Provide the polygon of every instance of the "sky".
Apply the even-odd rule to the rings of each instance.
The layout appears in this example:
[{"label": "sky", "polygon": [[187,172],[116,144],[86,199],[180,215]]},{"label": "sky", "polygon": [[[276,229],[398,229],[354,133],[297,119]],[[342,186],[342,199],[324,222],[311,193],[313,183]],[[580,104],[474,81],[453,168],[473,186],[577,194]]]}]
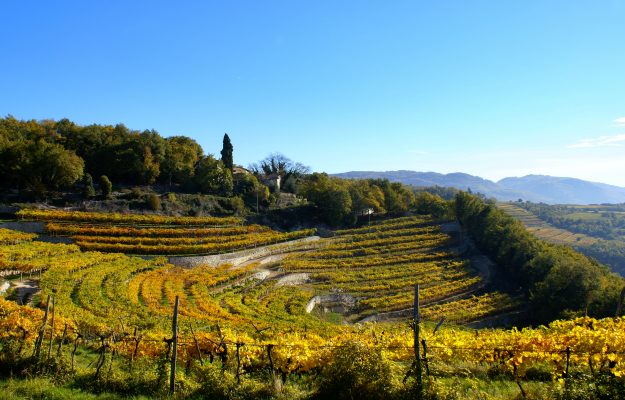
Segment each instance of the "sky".
[{"label": "sky", "polygon": [[404,170],[471,173],[491,180],[530,174],[569,176],[625,187],[625,0],[429,1],[297,1],[48,1],[4,0],[0,28],[0,116],[12,115],[20,119],[69,119],[80,124],[123,124],[133,129],[155,129],[164,136],[183,135],[195,138],[207,153],[218,155],[226,132],[233,142],[235,163],[245,166],[277,151],[318,171],[333,173],[355,170]]}]

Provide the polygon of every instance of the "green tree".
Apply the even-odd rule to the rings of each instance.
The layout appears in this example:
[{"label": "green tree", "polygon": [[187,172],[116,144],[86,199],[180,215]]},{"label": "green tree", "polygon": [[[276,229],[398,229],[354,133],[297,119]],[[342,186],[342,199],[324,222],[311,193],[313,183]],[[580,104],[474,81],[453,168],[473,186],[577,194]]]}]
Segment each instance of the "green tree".
[{"label": "green tree", "polygon": [[112,192],[112,184],[108,177],[106,175],[102,175],[100,178],[100,187],[102,191],[104,197],[108,199],[111,198]]},{"label": "green tree", "polygon": [[352,201],[352,208],[357,214],[370,209],[377,213],[382,213],[386,212],[384,205],[385,203],[384,194],[378,186],[374,185],[368,180],[360,180],[350,181],[349,190]]},{"label": "green tree", "polygon": [[203,193],[225,195],[232,195],[233,185],[232,173],[225,166],[221,161],[217,160],[211,155],[208,155],[199,160],[195,173],[194,182],[197,190]]},{"label": "green tree", "polygon": [[194,140],[190,138],[182,136],[175,136],[166,139],[166,148],[164,160],[162,166],[164,175],[167,179],[170,186],[175,182],[180,184],[184,184],[191,180],[194,175],[196,166],[203,153],[201,146]]},{"label": "green tree", "polygon": [[221,160],[227,169],[228,168],[231,172],[234,166],[233,163],[233,146],[229,137],[226,132],[223,139],[223,146],[221,152]]},{"label": "green tree", "polygon": [[332,178],[324,173],[315,173],[310,176],[302,183],[300,191],[301,194],[316,205],[324,221],[331,225],[337,226],[346,222],[347,218],[352,215],[352,200],[347,187],[349,182],[336,178]]},{"label": "green tree", "polygon": [[269,197],[269,188],[259,182],[255,176],[246,172],[247,173],[236,173],[233,175],[234,185],[234,194],[240,196],[244,201],[247,206],[255,210],[258,204],[259,209],[268,205]]},{"label": "green tree", "polygon": [[93,179],[90,173],[85,173],[84,178],[84,195],[86,198],[90,198],[95,196],[95,190],[93,184]]},{"label": "green tree", "polygon": [[417,213],[424,214],[428,214],[440,218],[448,215],[450,207],[440,196],[423,191],[424,192],[418,192],[415,196],[414,207]]},{"label": "green tree", "polygon": [[72,151],[64,149],[61,145],[48,142],[42,139],[32,140],[24,138],[19,138],[5,144],[0,151],[0,161],[3,167],[0,176],[5,183],[28,189],[35,188],[39,191],[43,191],[47,188],[57,189],[71,186],[83,176],[84,168],[84,161]]}]

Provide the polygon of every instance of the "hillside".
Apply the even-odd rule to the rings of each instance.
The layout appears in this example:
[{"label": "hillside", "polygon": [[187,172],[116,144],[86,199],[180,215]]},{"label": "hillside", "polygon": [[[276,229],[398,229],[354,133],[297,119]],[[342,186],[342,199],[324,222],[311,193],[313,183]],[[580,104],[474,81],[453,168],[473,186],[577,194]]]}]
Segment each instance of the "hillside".
[{"label": "hillside", "polygon": [[519,198],[533,202],[542,202],[550,204],[587,204],[620,203],[625,202],[625,188],[572,178],[555,177],[540,175],[530,175],[519,178],[505,178],[497,182],[492,181],[468,174],[460,173],[442,174],[431,172],[397,171],[376,172],[372,171],[352,171],[333,175],[350,179],[380,178],[420,187],[434,186],[451,187],[461,190],[471,189],[471,191],[481,193],[488,197],[493,197],[500,201],[515,201]]},{"label": "hillside", "polygon": [[[96,250],[117,253],[161,254],[173,256],[205,248],[210,255],[249,248],[255,250],[237,274],[243,282],[259,275],[267,291],[283,285],[307,288],[301,295],[309,297],[311,311],[318,304],[322,310],[342,309],[340,319],[352,322],[379,314],[411,309],[412,303],[412,288],[416,283],[423,286],[424,317],[432,320],[445,316],[450,321],[467,323],[518,307],[518,303],[507,296],[487,291],[489,271],[458,252],[467,246],[458,242],[458,231],[446,233],[431,219],[412,217],[389,220],[360,228],[337,231],[333,237],[310,242],[285,242],[314,234],[314,230],[278,233],[257,225],[232,226],[233,218],[166,218],[168,224],[156,225],[160,217],[69,212],[24,210],[18,216],[46,222],[45,234],[68,234],[83,251]],[[63,245],[35,242],[8,250],[10,254],[17,254],[18,250],[30,249],[48,254],[71,248]],[[29,261],[24,260],[19,269],[25,272],[39,269],[35,265],[37,258],[36,252]],[[193,257],[169,257],[176,264],[197,265]],[[285,241],[284,246],[273,247],[270,253],[262,251],[265,245]],[[86,218],[96,219],[97,215],[102,222],[86,224],[78,222]],[[71,250],[77,261],[88,254]],[[255,265],[253,254],[262,254],[262,263]],[[152,300],[140,296],[140,304],[150,304]],[[403,317],[402,313],[395,315],[385,315],[383,319]],[[179,295],[191,296],[191,287]],[[80,287],[69,291],[80,294]],[[205,257],[194,257],[200,260],[213,260]],[[227,253],[223,255],[218,259],[228,259]],[[135,272],[134,279],[143,278]],[[81,269],[83,280],[87,277]],[[3,268],[11,269],[11,263]]]},{"label": "hillside", "polygon": [[610,267],[614,271],[625,277],[625,207],[621,205],[564,205],[552,206],[544,204],[524,203],[516,202],[512,203],[498,203],[498,207],[513,217],[519,220],[536,236],[551,243],[568,245],[585,254]]},{"label": "hillside", "polygon": [[584,234],[571,232],[567,230],[555,227],[549,224],[535,215],[520,207],[512,203],[498,203],[497,206],[503,210],[509,215],[521,221],[526,226],[528,230],[539,238],[555,244],[559,244],[572,246],[589,245],[596,243],[598,239]]},{"label": "hillside", "polygon": [[[390,372],[381,375],[389,383],[369,388],[380,398],[404,398],[418,389],[411,364],[415,359],[413,329],[405,323],[414,315],[415,285],[419,285],[419,315],[424,372],[441,380],[431,390],[449,390],[445,379],[455,379],[451,390],[470,397],[474,390],[464,386],[467,375],[487,386],[491,384],[490,370],[501,369],[504,376],[494,392],[498,398],[514,398],[520,389],[543,394],[554,389],[552,379],[563,376],[562,362],[553,362],[553,354],[573,353],[566,365],[577,371],[584,368],[585,354],[595,354],[598,360],[618,360],[609,370],[621,374],[621,348],[607,348],[593,336],[588,324],[614,332],[623,327],[617,322],[593,320],[558,321],[538,330],[467,329],[518,320],[532,304],[521,289],[508,292],[496,290],[509,273],[505,263],[495,264],[475,247],[484,245],[484,236],[474,244],[466,234],[491,226],[476,219],[491,207],[475,196],[457,197],[462,225],[424,215],[389,218],[378,217],[362,226],[326,232],[325,237],[272,244],[257,243],[250,248],[248,237],[259,232],[264,238],[287,234],[244,223],[236,217],[179,217],[152,215],[25,210],[17,214],[25,221],[33,220],[45,223],[46,234],[66,234],[80,246],[38,240],[37,234],[0,229],[0,271],[6,280],[0,300],[1,359],[14,376],[24,374],[21,365],[31,365],[54,377],[56,373],[49,364],[75,358],[78,365],[70,387],[128,395],[164,395],[169,361],[176,360],[180,366],[171,379],[181,397],[214,398],[215,389],[229,394],[217,398],[257,397],[318,398],[314,393],[324,393],[330,398],[346,388],[327,390],[324,385],[349,374],[353,359]],[[81,237],[89,236],[94,244],[129,240],[148,243],[152,240],[198,239],[204,236],[222,238],[219,256],[168,256],[175,266],[164,257],[135,257],[120,253],[125,247],[106,248],[110,253],[87,251]],[[229,254],[229,236],[242,236],[243,249]],[[536,380],[529,371],[536,365],[545,365],[546,380]],[[525,245],[514,241],[503,231],[498,238],[508,246]],[[564,256],[566,262],[577,255],[552,253],[549,258]],[[172,324],[178,324],[176,339],[170,339]],[[605,334],[602,339],[618,344],[616,337]],[[489,242],[499,255],[505,254],[494,241]],[[83,375],[93,383],[85,387],[80,380]],[[132,371],[135,364],[141,367],[140,376]],[[607,293],[602,286],[589,289]],[[580,268],[590,268],[581,258]],[[371,379],[371,370],[365,370],[366,379]],[[297,237],[314,233],[303,230]],[[488,221],[501,226],[491,215]],[[180,313],[172,319],[173,309]]]}]

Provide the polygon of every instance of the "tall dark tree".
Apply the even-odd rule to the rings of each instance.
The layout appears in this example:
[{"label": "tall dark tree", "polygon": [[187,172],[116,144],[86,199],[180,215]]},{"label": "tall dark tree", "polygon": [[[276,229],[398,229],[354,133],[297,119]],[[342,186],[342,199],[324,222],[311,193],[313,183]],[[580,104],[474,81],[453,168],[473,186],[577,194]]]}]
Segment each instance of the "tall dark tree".
[{"label": "tall dark tree", "polygon": [[231,172],[233,169],[233,147],[229,137],[226,132],[223,139],[223,146],[221,152],[221,160],[227,169],[228,168]]}]

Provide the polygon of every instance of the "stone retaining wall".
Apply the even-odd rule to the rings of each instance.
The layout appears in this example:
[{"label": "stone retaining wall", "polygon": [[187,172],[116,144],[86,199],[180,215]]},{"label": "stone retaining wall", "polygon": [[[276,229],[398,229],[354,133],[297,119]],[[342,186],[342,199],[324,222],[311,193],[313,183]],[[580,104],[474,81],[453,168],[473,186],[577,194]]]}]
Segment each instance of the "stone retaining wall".
[{"label": "stone retaining wall", "polygon": [[195,267],[201,265],[211,265],[215,266],[226,263],[237,265],[253,260],[269,256],[278,253],[282,253],[289,252],[288,246],[298,243],[314,241],[319,240],[318,235],[306,238],[265,246],[258,248],[229,253],[201,256],[172,256],[168,257],[168,261],[174,265],[189,268]]}]

